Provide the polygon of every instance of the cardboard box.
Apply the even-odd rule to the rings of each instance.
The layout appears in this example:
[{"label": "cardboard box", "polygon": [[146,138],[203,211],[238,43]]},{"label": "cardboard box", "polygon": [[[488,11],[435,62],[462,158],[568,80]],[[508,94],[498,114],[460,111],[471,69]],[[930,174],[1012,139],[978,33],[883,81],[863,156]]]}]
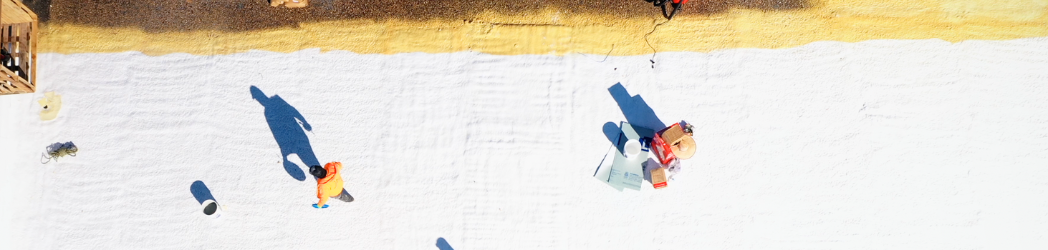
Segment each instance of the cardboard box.
[{"label": "cardboard box", "polygon": [[650,174],[651,176],[651,182],[656,190],[657,189],[665,188],[668,183],[666,168],[659,167],[651,170]]},{"label": "cardboard box", "polygon": [[652,151],[650,152],[654,153],[660,164],[667,164],[677,158],[672,151],[671,145],[664,140],[659,133],[655,133],[654,137],[651,144]]}]

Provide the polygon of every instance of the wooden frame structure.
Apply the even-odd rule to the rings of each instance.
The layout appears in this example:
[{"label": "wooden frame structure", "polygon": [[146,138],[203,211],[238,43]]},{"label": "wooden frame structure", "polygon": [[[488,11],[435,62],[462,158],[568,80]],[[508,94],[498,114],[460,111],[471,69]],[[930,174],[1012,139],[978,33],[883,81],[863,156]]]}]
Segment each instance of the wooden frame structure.
[{"label": "wooden frame structure", "polygon": [[[0,46],[10,54],[10,60],[2,60],[8,62],[0,67],[0,95],[9,94],[34,93],[36,89],[36,69],[38,16],[18,0],[0,0]],[[15,67],[21,68],[22,76],[11,69]]]}]

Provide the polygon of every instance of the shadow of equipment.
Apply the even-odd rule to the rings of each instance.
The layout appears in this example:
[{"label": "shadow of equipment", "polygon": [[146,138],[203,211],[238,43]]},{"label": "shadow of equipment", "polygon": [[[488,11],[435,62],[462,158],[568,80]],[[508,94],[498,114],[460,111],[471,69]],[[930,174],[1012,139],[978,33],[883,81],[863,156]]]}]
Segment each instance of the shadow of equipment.
[{"label": "shadow of equipment", "polygon": [[[438,20],[450,20],[470,22],[481,13],[495,13],[507,15],[516,15],[554,9],[563,14],[594,14],[614,18],[662,18],[657,7],[643,0],[612,1],[541,0],[491,1],[434,0],[424,1],[376,0],[311,0],[308,7],[292,9],[269,6],[266,0],[125,0],[87,1],[66,0],[62,1],[40,0],[25,0],[27,6],[37,13],[42,22],[69,23],[105,27],[136,27],[148,32],[188,31],[197,30],[244,31],[286,27],[297,27],[299,23],[344,20],[408,20],[415,21]],[[732,8],[746,8],[768,10],[785,10],[809,7],[809,0],[690,0],[679,15],[720,13]]]},{"label": "shadow of equipment", "polygon": [[437,239],[436,244],[439,250],[454,250],[444,238],[441,237]]},{"label": "shadow of equipment", "polygon": [[603,125],[603,132],[610,143],[613,145],[617,144],[618,139],[619,135],[621,132],[621,128],[616,124],[612,122],[608,122]]},{"label": "shadow of equipment", "polygon": [[215,200],[211,192],[203,182],[198,180],[191,184],[190,190],[195,199],[202,205],[204,201],[211,200]]}]

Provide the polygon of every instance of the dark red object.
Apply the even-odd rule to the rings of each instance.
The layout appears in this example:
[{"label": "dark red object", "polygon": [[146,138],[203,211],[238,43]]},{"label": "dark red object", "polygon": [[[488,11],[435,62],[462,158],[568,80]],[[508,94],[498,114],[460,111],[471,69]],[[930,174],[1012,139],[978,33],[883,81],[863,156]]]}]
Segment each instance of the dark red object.
[{"label": "dark red object", "polygon": [[680,124],[673,124],[668,127],[661,130],[655,133],[651,146],[652,150],[656,157],[662,165],[667,165],[677,157],[674,154],[671,149],[671,145],[664,140],[661,135],[665,130],[669,128]]}]

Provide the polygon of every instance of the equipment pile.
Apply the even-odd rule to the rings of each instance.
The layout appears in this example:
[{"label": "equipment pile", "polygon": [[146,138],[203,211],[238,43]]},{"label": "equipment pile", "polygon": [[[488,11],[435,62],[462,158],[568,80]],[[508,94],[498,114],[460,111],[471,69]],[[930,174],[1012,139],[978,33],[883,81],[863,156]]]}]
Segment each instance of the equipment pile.
[{"label": "equipment pile", "polygon": [[651,173],[651,182],[656,189],[660,189],[666,187],[676,174],[680,172],[680,160],[689,159],[693,156],[696,150],[696,143],[692,137],[693,133],[693,126],[684,121],[674,124],[655,133],[651,145],[652,149],[657,161],[648,161],[645,169]]},{"label": "equipment pile", "polygon": [[[644,180],[649,180],[655,189],[665,188],[681,170],[681,160],[690,158],[695,154],[696,148],[691,125],[683,121],[655,132],[652,128],[637,127],[626,122],[620,123],[618,136],[611,138],[613,145],[593,176],[619,190],[628,189],[640,190]],[[650,157],[649,152],[655,156]]]},{"label": "equipment pile", "polygon": [[76,156],[78,149],[72,142],[67,142],[65,143],[55,143],[47,147],[45,156],[42,157],[48,160],[42,163],[48,163],[52,160],[57,162],[58,158],[65,156]]}]

